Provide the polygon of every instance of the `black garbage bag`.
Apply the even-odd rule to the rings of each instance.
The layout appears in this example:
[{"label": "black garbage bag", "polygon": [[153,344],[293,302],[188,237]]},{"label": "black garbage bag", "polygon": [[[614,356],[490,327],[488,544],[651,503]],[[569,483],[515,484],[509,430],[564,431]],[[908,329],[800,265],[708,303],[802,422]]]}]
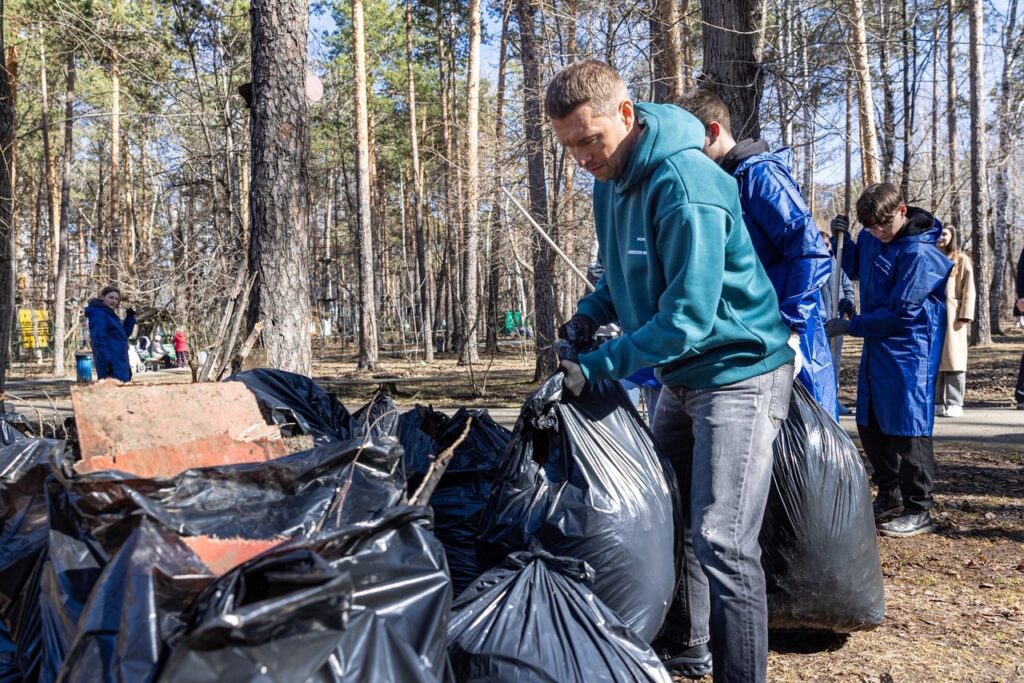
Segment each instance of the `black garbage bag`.
[{"label": "black garbage bag", "polygon": [[252,681],[410,681],[442,681],[446,671],[445,632],[452,594],[441,548],[429,530],[429,510],[408,507],[391,510],[380,519],[307,539],[293,539],[239,566],[208,586],[182,617],[186,625],[181,635],[172,639],[171,652],[159,680],[165,683],[240,683]]},{"label": "black garbage bag", "polygon": [[651,435],[618,383],[607,381],[592,383],[582,397],[562,400],[562,374],[555,374],[527,399],[514,430],[507,457],[483,514],[480,538],[489,559],[498,561],[509,552],[528,549],[534,540],[553,555],[581,558],[593,567],[597,576],[592,591],[646,642],[653,640],[664,620],[676,585],[675,554],[678,495],[668,462],[661,459]]},{"label": "black garbage bag", "polygon": [[817,403],[801,385],[795,383],[789,413],[773,445],[773,478],[759,540],[766,579],[770,628],[777,630],[822,630],[840,633],[873,628],[881,624],[884,614],[884,591],[868,479],[856,447],[839,425]]},{"label": "black garbage bag", "polygon": [[354,436],[354,426],[352,416],[333,394],[328,393],[308,377],[286,371],[266,368],[259,368],[235,374],[224,380],[241,382],[252,391],[267,417],[281,427],[284,435],[311,434],[317,443],[348,440]]},{"label": "black garbage bag", "polygon": [[131,681],[141,683],[154,680],[168,638],[184,630],[180,614],[216,577],[177,534],[144,518],[101,573],[83,611],[74,641],[60,668],[59,682],[96,683]]},{"label": "black garbage bag", "polygon": [[117,552],[144,517],[186,536],[204,535],[220,538],[269,539],[308,535],[376,518],[405,498],[405,483],[401,468],[401,448],[393,438],[383,441],[357,439],[323,444],[312,449],[267,462],[190,469],[170,479],[145,479],[112,470],[70,477],[63,473],[48,481],[49,552],[43,575],[41,603],[45,653],[44,670],[51,681],[74,637],[84,605],[109,558]]},{"label": "black garbage bag", "polygon": [[355,412],[352,416],[357,434],[365,434],[368,429],[373,438],[380,438],[386,436],[397,436],[400,416],[397,408],[391,398],[385,393],[378,391],[373,396],[369,402]]},{"label": "black garbage bag", "polygon": [[510,431],[495,422],[486,411],[461,408],[450,418],[429,408],[418,407],[402,415],[399,436],[404,448],[410,491],[418,487],[435,455],[445,451],[459,440],[465,430],[467,421],[471,420],[468,433],[455,449],[451,460],[429,502],[434,511],[434,532],[444,546],[456,596],[483,572],[478,555],[477,540],[481,515],[511,437]]},{"label": "black garbage bag", "polygon": [[455,601],[448,629],[449,654],[456,679],[461,682],[518,683],[522,681],[560,683],[591,683],[595,681],[614,683],[669,683],[670,677],[649,645],[631,630],[586,587],[595,579],[593,569],[583,561],[553,556],[544,552],[519,552],[509,556],[503,565],[482,575]]},{"label": "black garbage bag", "polygon": [[38,579],[45,553],[48,534],[44,482],[50,471],[50,459],[59,457],[64,449],[64,441],[24,436],[14,425],[22,416],[3,414],[0,418],[0,680],[34,680],[41,670],[42,638],[39,624]]}]

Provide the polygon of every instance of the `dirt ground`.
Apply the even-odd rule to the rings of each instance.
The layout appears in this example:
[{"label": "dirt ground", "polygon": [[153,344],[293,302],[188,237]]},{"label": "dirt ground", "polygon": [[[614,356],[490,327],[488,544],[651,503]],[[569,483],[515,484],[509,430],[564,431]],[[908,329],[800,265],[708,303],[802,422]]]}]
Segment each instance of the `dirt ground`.
[{"label": "dirt ground", "polygon": [[[1003,445],[941,441],[936,446],[937,471],[935,516],[938,523],[937,534],[906,539],[879,539],[887,599],[886,618],[880,628],[840,638],[785,637],[773,639],[769,665],[769,681],[876,681],[880,683],[931,681],[1024,681],[1024,429],[1020,439]],[[387,355],[379,371],[356,372],[354,356],[337,351],[321,354],[313,372],[317,380],[349,406],[366,402],[381,382],[397,390],[399,403],[432,403],[435,407],[449,409],[464,405],[484,407],[516,407],[532,390],[533,363],[529,350],[513,342],[504,342],[499,354],[471,367],[459,367],[454,357],[441,357],[428,367],[410,354]],[[1011,408],[1014,383],[1024,344],[1024,332],[1014,327],[991,348],[971,350],[966,399],[967,407]],[[840,397],[848,406],[854,403],[859,345],[852,339],[844,349]],[[188,381],[187,374],[157,373],[140,379],[145,382]],[[61,385],[47,382],[47,396],[60,401]]]}]

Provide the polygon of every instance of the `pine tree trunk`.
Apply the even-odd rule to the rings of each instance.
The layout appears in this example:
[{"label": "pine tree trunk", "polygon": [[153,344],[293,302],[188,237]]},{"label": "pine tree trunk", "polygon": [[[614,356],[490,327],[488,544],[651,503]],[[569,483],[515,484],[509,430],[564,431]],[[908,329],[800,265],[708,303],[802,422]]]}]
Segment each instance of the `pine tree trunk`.
[{"label": "pine tree trunk", "polygon": [[252,75],[251,142],[252,163],[250,197],[251,236],[249,244],[249,268],[258,277],[250,301],[247,329],[252,330],[259,321],[264,323],[262,338],[269,366],[306,375],[311,373],[309,274],[309,257],[307,221],[308,149],[308,117],[304,89],[308,11],[308,0],[255,0],[251,3]]},{"label": "pine tree trunk", "polygon": [[914,74],[916,70],[916,27],[912,27],[909,5],[911,0],[902,0],[902,23],[901,30],[903,105],[903,151],[900,181],[901,194],[905,198],[910,198],[910,180],[912,157],[912,138],[915,114],[915,101],[916,87]]},{"label": "pine tree trunk", "polygon": [[680,31],[679,26],[678,0],[653,0],[654,4],[649,22],[654,71],[653,86],[654,102],[672,102],[683,93],[683,78]]},{"label": "pine tree trunk", "polygon": [[375,288],[373,231],[371,197],[369,132],[365,54],[365,29],[362,0],[351,0],[353,41],[353,58],[357,139],[357,176],[359,224],[358,228],[357,255],[359,266],[359,347],[357,367],[361,369],[375,369],[379,361],[377,318]]},{"label": "pine tree trunk", "polygon": [[59,256],[59,208],[56,184],[56,170],[51,148],[48,85],[46,62],[45,36],[40,34],[40,81],[41,129],[43,148],[43,179],[50,249],[49,268],[46,285],[47,299],[54,300]]},{"label": "pine tree trunk", "polygon": [[13,220],[13,197],[14,189],[13,172],[15,133],[16,64],[12,53],[4,49],[4,2],[0,0],[0,55],[7,54],[6,68],[0,68],[0,395],[4,393],[15,317],[16,251],[15,227]]},{"label": "pine tree trunk", "polygon": [[460,364],[480,362],[477,341],[479,289],[478,281],[479,203],[479,116],[481,13],[480,0],[469,0],[469,51],[467,72],[466,134],[465,138],[466,152],[466,213],[465,250],[465,285],[463,293],[464,308],[463,329],[464,344],[460,359]]},{"label": "pine tree trunk", "polygon": [[120,68],[119,55],[115,47],[110,48],[111,105],[110,128],[110,165],[108,215],[108,225],[111,254],[108,273],[111,281],[116,282],[123,276],[122,261],[124,254],[120,209],[120,158],[121,154],[120,137],[120,120],[121,116],[120,97]]},{"label": "pine tree trunk", "polygon": [[931,91],[931,133],[929,157],[930,167],[929,177],[930,191],[930,199],[929,210],[937,212],[939,209],[939,199],[940,195],[939,187],[938,152],[938,131],[939,123],[938,116],[939,108],[938,104],[939,88],[939,22],[936,20],[933,30],[932,86]]},{"label": "pine tree trunk", "polygon": [[684,91],[694,88],[694,64],[692,52],[693,46],[693,37],[691,31],[689,7],[689,0],[682,0],[679,11],[681,21],[682,55],[684,79]]},{"label": "pine tree trunk", "polygon": [[882,134],[879,143],[881,148],[882,162],[881,179],[886,182],[892,182],[896,142],[895,107],[889,50],[893,42],[891,0],[879,0],[879,21],[881,28],[881,36],[878,42],[880,73],[882,81],[883,104]]},{"label": "pine tree trunk", "polygon": [[[542,227],[548,223],[548,204],[546,187],[542,111],[542,98],[540,64],[534,21],[536,8],[531,0],[516,0],[517,17],[520,29],[521,57],[523,70],[524,115],[530,208],[533,217]],[[554,295],[548,246],[535,231],[532,236],[534,279],[534,319],[537,354],[534,381],[539,381],[547,377],[556,367],[554,348]]]},{"label": "pine tree trunk", "polygon": [[70,195],[74,156],[73,134],[74,114],[74,101],[76,82],[76,71],[75,54],[73,50],[68,54],[66,83],[63,168],[60,196],[60,205],[57,272],[54,301],[54,353],[53,372],[55,376],[62,377],[66,374],[65,345],[66,322],[65,317],[65,302],[67,289],[69,250],[68,246],[71,205]]},{"label": "pine tree trunk", "polygon": [[760,137],[759,111],[763,90],[762,55],[764,40],[765,8],[763,0],[736,0],[732,2],[702,2],[705,86],[712,90],[723,100],[730,110],[733,134],[737,140]]},{"label": "pine tree trunk", "polygon": [[879,157],[877,136],[874,117],[874,106],[871,88],[872,81],[870,71],[864,14],[863,0],[850,0],[850,20],[854,43],[854,70],[856,81],[860,128],[862,141],[862,163],[864,170],[864,181],[867,186],[880,181],[878,162]]},{"label": "pine tree trunk", "polygon": [[973,344],[986,346],[992,343],[990,322],[989,295],[991,264],[991,255],[989,248],[986,206],[987,178],[985,139],[984,99],[985,95],[984,66],[984,32],[982,0],[970,0],[970,61],[971,161],[971,194],[972,256],[977,295],[976,314],[971,336]]},{"label": "pine tree trunk", "polygon": [[947,129],[949,184],[948,193],[950,198],[949,211],[950,224],[958,228],[962,236],[961,206],[958,183],[958,157],[956,144],[957,134],[957,115],[958,111],[956,87],[955,53],[955,0],[947,0],[947,58],[946,71],[947,93]]},{"label": "pine tree trunk", "polygon": [[406,0],[405,9],[406,67],[413,190],[412,196],[417,268],[417,284],[421,339],[425,362],[432,362],[434,358],[432,284],[432,279],[427,260],[427,243],[425,229],[423,203],[424,199],[423,176],[419,155],[419,137],[417,129],[417,117],[414,72],[412,0]]}]

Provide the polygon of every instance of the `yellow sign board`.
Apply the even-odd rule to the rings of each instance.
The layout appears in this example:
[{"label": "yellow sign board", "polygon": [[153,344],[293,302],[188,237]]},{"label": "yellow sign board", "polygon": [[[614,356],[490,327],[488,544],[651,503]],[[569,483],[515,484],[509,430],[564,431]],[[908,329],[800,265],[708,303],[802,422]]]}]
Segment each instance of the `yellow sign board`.
[{"label": "yellow sign board", "polygon": [[26,349],[45,349],[50,344],[50,335],[49,312],[44,309],[18,309],[18,321],[22,347]]}]

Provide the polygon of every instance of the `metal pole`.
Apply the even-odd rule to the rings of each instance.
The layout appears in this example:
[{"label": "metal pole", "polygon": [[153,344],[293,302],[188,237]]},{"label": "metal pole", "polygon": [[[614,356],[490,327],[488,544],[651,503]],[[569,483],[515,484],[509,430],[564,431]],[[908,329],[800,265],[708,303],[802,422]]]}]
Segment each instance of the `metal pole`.
[{"label": "metal pole", "polygon": [[594,285],[590,283],[585,274],[580,271],[561,249],[533,218],[530,214],[504,186],[500,189],[505,193],[515,206],[524,216],[532,226],[552,248],[555,252],[585,284],[591,292],[595,289]]}]

